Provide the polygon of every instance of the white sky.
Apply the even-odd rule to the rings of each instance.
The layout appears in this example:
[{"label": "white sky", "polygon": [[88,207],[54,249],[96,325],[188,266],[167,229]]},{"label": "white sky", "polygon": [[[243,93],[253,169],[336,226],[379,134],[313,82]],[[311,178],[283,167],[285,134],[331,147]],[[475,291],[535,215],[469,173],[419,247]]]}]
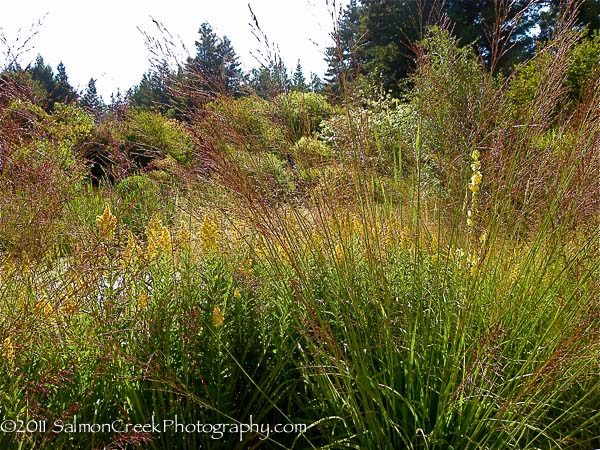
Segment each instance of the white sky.
[{"label": "white sky", "polygon": [[[138,27],[154,35],[158,35],[150,17],[162,22],[173,35],[180,37],[190,53],[195,53],[194,42],[197,38],[200,24],[207,20],[219,36],[228,35],[245,71],[259,65],[250,53],[262,48],[251,32],[249,2],[269,40],[278,44],[281,56],[290,70],[301,60],[306,78],[312,71],[322,76],[326,68],[323,58],[325,48],[332,44],[329,34],[333,26],[331,16],[332,0],[103,0],[92,1],[72,0],[1,0],[0,29],[13,45],[18,36],[27,37],[31,25],[43,17],[42,24],[32,41],[33,51],[21,57],[19,62],[24,65],[34,60],[38,53],[55,69],[61,60],[65,64],[70,82],[79,90],[83,90],[91,77],[97,79],[97,88],[106,100],[120,87],[122,92],[139,82],[143,73],[149,68],[149,55]],[[4,58],[5,48],[0,47],[0,58]],[[337,9],[342,0],[337,0]]]}]

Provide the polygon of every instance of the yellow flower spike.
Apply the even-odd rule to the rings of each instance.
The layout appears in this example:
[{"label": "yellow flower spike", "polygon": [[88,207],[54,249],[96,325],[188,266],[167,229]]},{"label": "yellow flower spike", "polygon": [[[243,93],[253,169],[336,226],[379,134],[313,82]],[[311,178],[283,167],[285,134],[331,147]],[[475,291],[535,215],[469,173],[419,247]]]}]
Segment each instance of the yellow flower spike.
[{"label": "yellow flower spike", "polygon": [[237,288],[235,288],[233,296],[236,300],[237,299],[241,298],[241,294],[239,289]]},{"label": "yellow flower spike", "polygon": [[146,259],[150,261],[151,261],[155,260],[158,256],[159,255],[159,251],[154,240],[148,240],[146,251]]},{"label": "yellow flower spike", "polygon": [[474,226],[473,211],[469,209],[467,212],[467,225],[470,227]]},{"label": "yellow flower spike", "polygon": [[487,242],[488,234],[487,236],[487,231],[484,231],[481,236],[480,235],[479,241],[481,244],[485,244]]},{"label": "yellow flower spike", "polygon": [[15,347],[10,336],[4,339],[2,343],[2,356],[6,359],[10,361],[14,360],[16,354]]},{"label": "yellow flower spike", "polygon": [[221,309],[218,305],[215,305],[213,311],[213,325],[216,327],[220,327],[224,325],[224,316]]},{"label": "yellow flower spike", "polygon": [[151,261],[154,260],[162,254],[168,256],[172,254],[172,242],[170,233],[167,227],[163,225],[161,221],[157,216],[153,216],[146,228],[147,243],[146,254],[146,258]]},{"label": "yellow flower spike", "polygon": [[139,294],[137,301],[137,305],[139,309],[145,309],[148,305],[149,301],[149,297],[145,290]]},{"label": "yellow flower spike", "polygon": [[480,189],[479,185],[477,185],[469,184],[469,189],[473,192],[471,193],[476,194],[478,193]]},{"label": "yellow flower spike", "polygon": [[180,249],[184,249],[189,248],[191,241],[191,234],[189,228],[185,222],[181,221],[177,233],[177,242]]},{"label": "yellow flower spike", "polygon": [[221,230],[219,224],[208,214],[204,216],[204,218],[200,230],[200,238],[201,250],[205,253],[209,253],[213,252],[218,248]]},{"label": "yellow flower spike", "polygon": [[163,254],[167,255],[172,254],[172,241],[170,232],[166,226],[162,226],[160,232],[158,236],[158,246]]},{"label": "yellow flower spike", "polygon": [[107,203],[104,210],[102,215],[96,217],[96,223],[100,234],[103,238],[107,240],[111,240],[114,234],[117,222],[117,217],[112,214],[110,207]]},{"label": "yellow flower spike", "polygon": [[474,227],[475,223],[475,217],[477,202],[477,195],[480,191],[480,187],[483,176],[480,170],[481,168],[480,153],[478,150],[474,150],[471,154],[472,161],[471,165],[472,173],[469,185],[467,186],[472,193],[471,200],[471,208],[467,212],[467,216],[466,223],[468,227]]},{"label": "yellow flower spike", "polygon": [[141,254],[141,248],[137,243],[133,234],[129,229],[127,237],[127,243],[125,248],[122,253],[120,262],[122,267],[125,268],[129,267]]},{"label": "yellow flower spike", "polygon": [[471,179],[471,183],[474,185],[478,185],[481,183],[482,179],[482,173],[478,170],[472,175]]}]

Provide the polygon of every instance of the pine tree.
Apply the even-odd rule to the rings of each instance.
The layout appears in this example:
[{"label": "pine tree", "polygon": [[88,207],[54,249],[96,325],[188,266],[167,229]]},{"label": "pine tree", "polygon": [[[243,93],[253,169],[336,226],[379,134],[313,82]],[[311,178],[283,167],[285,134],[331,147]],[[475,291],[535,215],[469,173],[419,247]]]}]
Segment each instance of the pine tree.
[{"label": "pine tree", "polygon": [[222,59],[222,79],[227,93],[238,95],[240,92],[243,76],[238,56],[237,56],[229,39],[225,35],[220,43],[218,49]]},{"label": "pine tree", "polygon": [[39,83],[46,91],[49,95],[54,89],[55,85],[54,74],[52,69],[50,65],[45,64],[42,56],[38,55],[34,66],[30,70],[31,76],[32,74],[32,79]]},{"label": "pine tree", "polygon": [[70,85],[64,64],[61,61],[57,67],[57,72],[54,80],[55,82],[55,86],[53,90],[50,94],[50,109],[53,109],[55,103],[62,103],[69,104],[77,100],[77,93],[74,88]]},{"label": "pine tree", "polygon": [[298,60],[295,70],[292,76],[291,84],[292,90],[302,92],[306,92],[308,87],[306,83],[306,79],[305,78],[300,60]]},{"label": "pine tree", "polygon": [[315,92],[316,93],[321,92],[323,88],[323,84],[321,80],[317,74],[315,73],[311,73],[310,80],[310,85],[309,87],[311,92]]},{"label": "pine tree", "polygon": [[249,84],[253,91],[258,95],[266,99],[272,98],[283,92],[290,90],[290,82],[285,64],[280,60],[270,63],[269,66],[264,66],[257,69],[252,69],[249,76]]},{"label": "pine tree", "polygon": [[50,95],[54,90],[56,84],[53,71],[50,65],[46,65],[41,55],[37,55],[35,64],[28,70],[31,75],[32,80],[36,83],[34,90],[34,95],[36,103],[45,108],[49,111]]},{"label": "pine tree", "polygon": [[[497,3],[491,0],[422,0],[418,1],[386,0],[351,0],[339,21],[333,37],[336,45],[325,50],[328,67],[326,78],[327,88],[335,93],[346,83],[351,81],[359,74],[378,74],[387,89],[398,91],[398,81],[409,75],[414,65],[414,50],[416,42],[423,38],[427,25],[438,22],[442,16],[447,18],[453,33],[463,45],[472,45],[488,66],[495,71],[504,71],[533,55],[538,41],[550,35],[560,8],[566,2],[559,0],[517,0]],[[591,31],[600,28],[600,0],[582,0],[576,15],[576,28],[586,27]],[[503,4],[509,8],[497,8],[498,4]]]},{"label": "pine tree", "polygon": [[172,103],[172,99],[169,93],[169,86],[173,77],[166,62],[164,62],[155,70],[150,70],[144,74],[139,84],[133,88],[130,96],[131,102],[134,106],[145,109],[156,108],[162,112],[166,112],[170,108]]},{"label": "pine tree", "polygon": [[333,35],[335,45],[326,49],[325,54],[325,59],[328,64],[328,68],[325,74],[325,80],[330,90],[335,92],[339,92],[345,83],[352,80],[359,72],[364,61],[364,57],[362,53],[362,37],[359,31],[361,10],[356,0],[351,0],[344,11],[342,16],[338,22],[336,31]]},{"label": "pine tree", "polygon": [[91,78],[88,83],[87,87],[80,99],[80,106],[93,115],[98,120],[101,116],[103,112],[104,106],[104,102],[98,94],[96,86],[96,79]]},{"label": "pine tree", "polygon": [[204,22],[200,27],[199,32],[199,40],[195,42],[196,50],[196,56],[188,61],[188,71],[191,76],[190,78],[195,79],[200,88],[213,93],[222,92],[235,95],[239,94],[243,76],[240,67],[239,60],[232,46],[230,41],[227,37],[219,38],[208,23]]}]

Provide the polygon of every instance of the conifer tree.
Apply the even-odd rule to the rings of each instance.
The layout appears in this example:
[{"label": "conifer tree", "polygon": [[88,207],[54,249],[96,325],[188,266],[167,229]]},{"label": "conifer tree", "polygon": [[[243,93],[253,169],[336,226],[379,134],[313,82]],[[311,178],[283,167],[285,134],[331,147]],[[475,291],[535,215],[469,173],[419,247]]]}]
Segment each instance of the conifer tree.
[{"label": "conifer tree", "polygon": [[150,70],[144,74],[139,84],[132,89],[130,97],[132,105],[145,109],[156,108],[165,113],[171,107],[172,99],[169,93],[169,86],[172,81],[173,75],[165,61],[156,69]]},{"label": "conifer tree", "polygon": [[62,103],[69,104],[77,100],[77,93],[69,82],[64,64],[61,61],[57,67],[57,72],[55,76],[55,86],[53,90],[50,94],[50,99],[51,103],[50,108],[53,109],[53,105],[58,102]]},{"label": "conifer tree", "polygon": [[104,108],[104,104],[102,98],[98,94],[96,86],[96,79],[91,78],[88,83],[87,87],[80,99],[80,105],[88,112],[94,115],[97,120],[101,117]]},{"label": "conifer tree", "polygon": [[323,84],[322,81],[316,73],[311,73],[310,80],[310,85],[309,87],[311,92],[317,92],[315,93],[321,92],[323,88]]},{"label": "conifer tree", "polygon": [[199,87],[213,93],[221,92],[229,94],[238,95],[240,91],[243,77],[238,57],[234,50],[230,40],[227,37],[219,38],[208,23],[206,22],[200,26],[199,33],[199,39],[195,42],[196,50],[196,56],[188,61],[188,72],[190,72],[191,78],[196,80]]},{"label": "conifer tree", "polygon": [[306,83],[306,79],[305,78],[300,60],[298,60],[295,70],[292,76],[291,85],[292,89],[296,91],[302,92],[306,92],[308,87]]}]

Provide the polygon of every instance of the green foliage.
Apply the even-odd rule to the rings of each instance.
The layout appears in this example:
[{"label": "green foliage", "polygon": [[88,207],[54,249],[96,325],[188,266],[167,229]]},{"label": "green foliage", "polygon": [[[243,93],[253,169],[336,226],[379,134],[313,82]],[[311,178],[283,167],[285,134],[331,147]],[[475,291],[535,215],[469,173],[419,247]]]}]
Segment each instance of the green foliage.
[{"label": "green foliage", "polygon": [[307,92],[308,88],[300,60],[298,60],[296,67],[292,76],[291,84],[292,90],[302,92]]},{"label": "green foliage", "polygon": [[308,165],[316,165],[330,160],[333,155],[331,148],[321,140],[318,139],[317,134],[309,137],[302,136],[299,141],[295,143],[293,149],[294,159]]},{"label": "green foliage", "polygon": [[196,56],[188,60],[187,69],[198,88],[207,90],[212,93],[225,93],[233,95],[239,94],[241,86],[242,74],[240,67],[239,59],[234,50],[229,39],[225,35],[222,39],[216,35],[209,23],[205,22],[199,28],[199,39],[195,42],[196,50]]},{"label": "green foliage", "polygon": [[[428,26],[442,22],[441,17],[445,17],[460,46],[470,47],[481,57],[488,67],[492,66],[495,71],[510,72],[511,67],[532,57],[539,42],[548,41],[558,25],[560,12],[573,6],[557,1],[531,2],[527,0],[518,0],[502,5],[492,1],[452,0],[438,2],[431,0],[402,2],[398,1],[353,0],[348,3],[338,21],[335,36],[335,46],[326,49],[329,89],[335,92],[361,74],[381,73],[386,90],[392,90],[394,95],[398,95],[402,86],[399,82],[409,76],[414,68],[414,45],[425,37],[424,32]],[[597,0],[586,0],[579,3],[573,15],[575,29],[588,27],[590,31],[598,30],[600,6]]]},{"label": "green foliage", "polygon": [[173,104],[169,89],[173,76],[165,64],[157,70],[149,71],[143,75],[142,79],[138,85],[134,87],[131,96],[131,102],[134,107],[145,109],[157,109],[163,113],[168,113]]},{"label": "green foliage", "polygon": [[232,153],[233,159],[244,177],[252,186],[260,196],[270,199],[283,199],[295,190],[295,182],[287,162],[281,159],[277,155],[268,152],[250,153],[240,151]]},{"label": "green foliage", "polygon": [[[589,37],[580,37],[579,41],[572,46],[564,57],[566,67],[564,71],[565,78],[561,80],[560,89],[567,89],[566,96],[570,102],[575,103],[587,86],[592,86],[598,76],[598,66],[600,62],[600,35],[596,34]],[[516,110],[526,110],[528,104],[536,101],[536,97],[545,93],[545,85],[548,74],[557,70],[553,67],[556,63],[556,49],[551,43],[541,49],[537,54],[525,64],[517,70],[512,80],[508,94],[509,98],[515,103]]]},{"label": "green foliage", "polygon": [[69,82],[67,73],[64,65],[61,61],[57,67],[57,72],[55,76],[55,86],[51,94],[51,100],[55,103],[62,103],[69,104],[75,101],[78,97],[76,92]]},{"label": "green foliage", "polygon": [[90,117],[78,108],[57,103],[54,115],[48,115],[39,106],[17,100],[10,104],[4,112],[5,121],[14,115],[19,120],[24,120],[27,124],[20,141],[6,152],[1,162],[0,181],[0,246],[18,254],[25,252],[31,253],[38,257],[54,247],[57,237],[61,232],[59,220],[66,203],[79,192],[84,174],[84,168],[77,152],[78,145],[87,137],[93,124]]},{"label": "green foliage", "polygon": [[290,92],[278,96],[275,101],[275,116],[286,126],[289,139],[293,142],[297,141],[304,136],[310,136],[318,131],[322,120],[327,118],[335,112],[335,108],[328,103],[325,95],[314,93]]},{"label": "green foliage", "polygon": [[360,105],[349,107],[346,114],[334,116],[323,122],[321,134],[323,140],[333,148],[339,160],[357,159],[363,164],[370,165],[389,175],[402,176],[413,174],[416,168],[416,155],[414,149],[414,145],[417,129],[417,117],[411,105],[402,103],[388,96],[375,100],[364,100],[365,107]]},{"label": "green foliage", "polygon": [[44,92],[44,96],[38,96],[38,104],[43,107],[49,112],[53,111],[54,107],[58,103],[70,104],[77,99],[77,94],[75,90],[69,83],[65,67],[62,62],[58,65],[56,75],[50,66],[45,64],[42,56],[38,55],[35,63],[28,71],[33,79]]},{"label": "green foliage", "polygon": [[159,184],[148,175],[142,174],[125,177],[115,185],[115,191],[118,197],[123,202],[120,207],[121,215],[121,221],[135,232],[142,233],[146,225],[157,210],[157,205],[167,206],[167,203],[163,201]]},{"label": "green foliage", "polygon": [[[173,420],[192,425],[243,424],[307,424],[303,433],[206,433],[198,432],[0,433],[1,449],[190,448],[228,448],[474,450],[596,448],[600,438],[598,274],[597,179],[600,93],[588,87],[596,75],[585,59],[596,55],[586,42],[577,48],[575,32],[549,43],[547,54],[559,57],[539,62],[553,69],[533,80],[531,92],[522,73],[505,83],[448,33],[433,29],[423,43],[411,89],[401,101],[384,91],[374,77],[359,77],[348,86],[344,109],[331,106],[322,95],[291,92],[273,98],[214,96],[186,126],[153,110],[118,110],[97,119],[77,106],[56,104],[51,114],[32,102],[0,93],[0,420],[5,428],[12,419],[108,424]],[[575,113],[555,114],[571,74],[580,90]],[[83,183],[83,163],[103,165],[108,182]],[[525,106],[514,94],[544,100]],[[525,65],[531,78],[539,73]]]},{"label": "green foliage", "polygon": [[82,107],[91,114],[98,120],[102,114],[104,107],[104,103],[102,99],[98,94],[96,86],[96,80],[93,78],[89,80],[88,85],[79,102]]},{"label": "green foliage", "polygon": [[486,128],[500,124],[503,119],[502,115],[490,115],[487,110],[494,102],[497,82],[485,69],[471,49],[459,47],[458,40],[445,31],[433,26],[429,31],[425,40],[421,43],[424,54],[417,70],[411,79],[414,88],[408,95],[412,110],[418,115],[421,129],[421,152],[420,159],[425,164],[423,173],[427,172],[444,187],[456,195],[464,188],[463,182],[465,174],[460,171],[467,166],[470,150],[482,144]]},{"label": "green foliage", "polygon": [[323,83],[319,76],[315,73],[311,73],[310,78],[309,90],[312,92],[319,93],[323,90]]},{"label": "green foliage", "polygon": [[581,94],[585,89],[589,85],[593,86],[594,81],[598,79],[600,68],[600,32],[597,30],[594,34],[581,40],[573,49],[571,62],[567,70],[567,84],[569,88],[571,98],[578,99]]},{"label": "green foliage", "polygon": [[253,152],[266,150],[273,152],[279,152],[287,146],[283,127],[274,121],[272,103],[257,96],[249,96],[236,99],[231,99],[224,97],[219,97],[207,105],[208,114],[204,122],[199,125],[201,132],[206,138],[215,142],[222,148],[229,146],[245,148]]},{"label": "green foliage", "polygon": [[56,138],[67,142],[76,147],[88,139],[95,127],[94,117],[83,109],[74,105],[57,104],[54,111],[49,129],[50,133]]},{"label": "green foliage", "polygon": [[29,100],[19,99],[11,99],[3,113],[2,120],[3,126],[8,128],[11,125],[19,131],[18,135],[13,137],[19,139],[12,139],[21,143],[26,142],[33,138],[37,135],[39,125],[48,123],[49,117],[47,113],[41,107]]},{"label": "green foliage", "polygon": [[144,167],[154,160],[170,156],[182,164],[188,161],[193,152],[193,146],[191,138],[182,124],[174,119],[169,119],[156,112],[140,110],[132,110],[123,126],[122,135],[129,152],[133,159],[139,166]]},{"label": "green foliage", "polygon": [[257,95],[265,99],[272,99],[283,92],[286,92],[290,87],[290,81],[287,73],[287,69],[285,65],[282,61],[278,60],[279,61],[268,63],[270,65],[252,69],[249,74],[249,84],[253,91]]},{"label": "green foliage", "polygon": [[47,158],[67,170],[75,170],[79,160],[77,152],[80,146],[88,139],[94,128],[94,118],[77,106],[56,103],[54,107],[54,113],[50,115],[44,112],[42,108],[32,103],[16,100],[6,108],[6,113],[18,121],[24,121],[26,128],[22,134],[22,138],[28,135],[29,139],[23,142],[24,146],[19,150],[22,155],[26,148],[36,148],[41,157]]}]

